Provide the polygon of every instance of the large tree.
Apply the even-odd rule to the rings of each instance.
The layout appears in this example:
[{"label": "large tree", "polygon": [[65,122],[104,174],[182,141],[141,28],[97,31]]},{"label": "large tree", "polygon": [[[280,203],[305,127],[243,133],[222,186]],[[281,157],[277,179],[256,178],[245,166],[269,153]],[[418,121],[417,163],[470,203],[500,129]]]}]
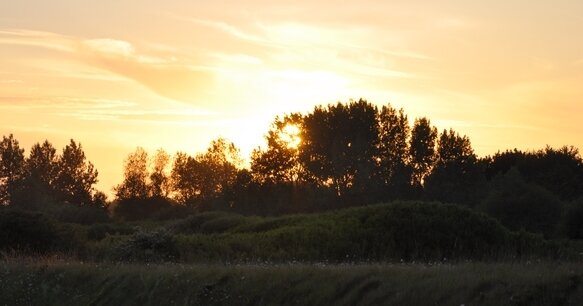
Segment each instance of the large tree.
[{"label": "large tree", "polygon": [[262,183],[293,183],[301,180],[305,180],[307,176],[299,160],[299,152],[301,144],[301,131],[303,118],[300,114],[296,114],[287,115],[282,118],[276,117],[270,129],[265,137],[267,142],[267,148],[264,150],[257,149],[252,152],[251,165],[252,172],[256,180]]},{"label": "large tree", "polygon": [[158,149],[155,154],[152,158],[151,162],[151,166],[152,170],[149,177],[150,179],[149,189],[150,191],[150,195],[154,197],[168,197],[171,191],[170,180],[167,170],[170,162],[170,156],[162,149]]},{"label": "large tree", "polygon": [[444,130],[440,135],[437,150],[436,162],[431,173],[426,179],[425,190],[427,194],[431,199],[473,206],[485,196],[486,189],[484,185],[485,179],[482,169],[479,164],[468,137],[460,135],[452,129],[448,130]]},{"label": "large tree", "polygon": [[233,186],[236,181],[238,169],[242,163],[240,156],[239,151],[233,143],[229,142],[222,138],[220,138],[211,142],[210,146],[204,154],[198,154],[194,158],[182,153],[177,154],[173,166],[171,177],[176,199],[186,205],[198,207],[202,209],[206,209],[210,206],[216,206],[213,208],[222,208],[217,206],[226,205],[220,200],[224,200],[224,191]]},{"label": "large tree", "polygon": [[148,170],[148,154],[143,148],[138,147],[133,153],[129,154],[125,161],[124,168],[124,179],[122,183],[114,188],[117,199],[121,200],[124,199],[131,199],[135,198],[140,199],[144,199],[148,197],[148,184],[147,180],[149,175]]},{"label": "large tree", "polygon": [[20,186],[14,196],[12,204],[21,207],[31,209],[36,209],[49,203],[54,201],[57,195],[55,183],[56,184],[59,169],[57,152],[52,144],[45,140],[42,144],[37,143],[32,146],[29,156],[25,161],[24,177]]},{"label": "large tree", "polygon": [[330,105],[326,108],[318,106],[313,111],[305,117],[302,135],[302,144],[300,156],[303,165],[317,180],[320,185],[331,187],[338,196],[345,196],[348,192],[357,193],[362,193],[369,182],[375,170],[375,158],[377,154],[378,127],[376,119],[377,108],[363,99],[345,104],[339,103],[335,105]]},{"label": "large tree", "polygon": [[0,143],[0,205],[7,205],[11,203],[11,198],[21,182],[23,178],[25,168],[24,149],[20,148],[18,140],[16,140],[12,134],[7,137],[5,135]]},{"label": "large tree", "polygon": [[416,119],[412,130],[409,152],[410,152],[411,164],[413,168],[413,184],[418,187],[422,186],[426,177],[431,171],[436,159],[436,150],[437,130],[431,123],[429,119],[424,117],[419,119]]},{"label": "large tree", "polygon": [[390,105],[382,107],[378,114],[379,129],[378,172],[377,177],[383,190],[382,200],[386,200],[389,198],[401,197],[407,194],[411,184],[411,180],[412,170],[409,164],[410,159],[409,152],[409,140],[411,132],[407,116],[402,109],[397,110]]},{"label": "large tree", "polygon": [[69,144],[65,146],[61,155],[58,160],[58,172],[55,183],[58,199],[65,202],[81,206],[94,204],[94,186],[97,182],[98,173],[94,166],[91,162],[86,160],[86,157],[81,145],[71,139]]}]

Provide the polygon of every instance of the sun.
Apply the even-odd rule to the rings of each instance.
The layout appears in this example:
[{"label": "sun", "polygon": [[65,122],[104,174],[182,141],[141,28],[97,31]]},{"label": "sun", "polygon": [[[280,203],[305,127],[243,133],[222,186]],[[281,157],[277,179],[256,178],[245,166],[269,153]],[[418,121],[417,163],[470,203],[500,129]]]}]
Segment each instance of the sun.
[{"label": "sun", "polygon": [[298,125],[294,124],[286,124],[281,131],[279,136],[281,140],[285,143],[287,148],[290,149],[296,149],[301,145],[300,129]]}]

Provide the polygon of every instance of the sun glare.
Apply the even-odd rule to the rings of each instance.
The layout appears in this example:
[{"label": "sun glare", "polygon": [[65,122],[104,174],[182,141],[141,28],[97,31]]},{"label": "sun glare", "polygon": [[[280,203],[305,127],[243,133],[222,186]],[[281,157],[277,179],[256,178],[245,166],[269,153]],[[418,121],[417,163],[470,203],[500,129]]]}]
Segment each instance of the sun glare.
[{"label": "sun glare", "polygon": [[287,124],[282,130],[280,135],[280,139],[285,143],[287,147],[291,149],[295,149],[298,148],[301,143],[300,130],[298,126],[294,124]]}]

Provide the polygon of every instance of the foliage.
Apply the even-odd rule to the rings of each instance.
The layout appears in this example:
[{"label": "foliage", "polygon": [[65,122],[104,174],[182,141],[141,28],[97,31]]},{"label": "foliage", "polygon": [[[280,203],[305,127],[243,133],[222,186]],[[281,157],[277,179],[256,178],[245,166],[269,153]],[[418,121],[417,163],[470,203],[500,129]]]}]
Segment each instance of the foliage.
[{"label": "foliage", "polygon": [[267,142],[267,149],[263,150],[257,149],[253,151],[251,158],[251,169],[255,179],[262,183],[271,183],[275,184],[296,182],[307,179],[305,171],[299,159],[299,144],[301,144],[301,133],[303,118],[300,114],[296,113],[284,116],[283,118],[276,117],[270,129],[265,137]]},{"label": "foliage", "polygon": [[171,209],[173,206],[178,205],[168,198],[160,197],[150,197],[146,198],[127,198],[119,200],[115,203],[114,212],[115,216],[126,221],[131,221],[147,219],[153,219],[163,211]]},{"label": "foliage", "polygon": [[121,243],[114,248],[111,255],[112,259],[127,262],[162,262],[175,261],[179,255],[176,245],[175,239],[168,231],[161,229],[149,232],[141,231],[132,235],[128,240]]},{"label": "foliage", "polygon": [[571,201],[583,196],[583,161],[577,148],[565,146],[558,149],[547,147],[545,149],[531,152],[525,152],[515,149],[511,151],[500,152],[491,157],[485,159],[488,161],[485,173],[488,178],[493,178],[499,174],[503,174],[513,168],[517,169],[526,181],[539,185],[550,191],[562,199]]},{"label": "foliage", "polygon": [[558,252],[566,246],[548,244],[542,237],[525,234],[513,234],[491,218],[471,210],[453,205],[419,202],[397,202],[391,204],[349,209],[317,215],[298,215],[273,218],[239,217],[223,213],[207,213],[194,216],[174,224],[170,229],[177,236],[181,259],[186,261],[229,260],[243,261],[253,259],[269,260],[336,261],[418,261],[474,259],[489,259],[540,256],[555,258],[564,253]]},{"label": "foliage", "polygon": [[14,250],[20,253],[31,254],[42,254],[55,249],[59,241],[58,231],[57,227],[53,222],[43,215],[39,213],[35,213],[13,210],[0,210],[0,250],[6,251],[10,250]]},{"label": "foliage", "polygon": [[99,223],[95,223],[87,228],[87,238],[90,240],[101,240],[110,235],[130,235],[136,233],[136,228],[126,224]]},{"label": "foliage", "polygon": [[380,185],[383,189],[381,197],[382,200],[392,199],[406,196],[411,187],[412,179],[412,169],[409,163],[409,140],[411,132],[408,121],[408,118],[403,109],[397,110],[390,105],[382,107],[377,116],[379,125],[378,162],[377,178]]},{"label": "foliage", "polygon": [[539,186],[525,182],[520,173],[514,168],[504,175],[496,178],[492,183],[491,192],[481,205],[486,212],[499,220],[504,225],[513,230],[518,230],[523,229],[530,232],[541,233],[548,237],[553,236],[557,230],[557,226],[562,215],[563,204],[550,192]]},{"label": "foliage", "polygon": [[571,203],[566,210],[564,216],[562,227],[563,234],[570,239],[574,239],[583,240],[583,197]]},{"label": "foliage", "polygon": [[90,225],[96,223],[102,223],[109,222],[110,218],[106,209],[99,207],[92,206],[86,207],[80,207],[72,205],[53,205],[51,209],[46,212],[60,222],[81,224],[86,225]]},{"label": "foliage", "polygon": [[24,169],[24,149],[20,148],[18,140],[17,141],[11,133],[7,138],[5,135],[0,143],[0,205],[6,205],[10,204],[13,193],[19,187],[18,185],[19,181],[23,179]]},{"label": "foliage", "polygon": [[363,99],[345,104],[339,103],[335,105],[330,105],[326,108],[317,107],[304,118],[300,159],[305,168],[316,178],[318,184],[331,187],[339,197],[350,192],[362,194],[366,185],[371,178],[375,168],[375,157],[377,153],[378,127],[376,119],[377,113],[377,108]]},{"label": "foliage", "polygon": [[114,188],[117,200],[133,199],[131,198],[143,199],[148,197],[148,185],[147,181],[148,175],[148,167],[147,169],[148,157],[147,152],[139,146],[135,151],[126,158],[124,168],[124,181],[119,185]]},{"label": "foliage", "polygon": [[436,152],[435,148],[437,140],[437,129],[431,125],[430,120],[426,118],[420,118],[415,120],[412,130],[410,142],[410,153],[411,163],[413,170],[413,184],[418,187],[421,187],[424,183],[424,179],[430,172],[433,167],[436,157]]}]

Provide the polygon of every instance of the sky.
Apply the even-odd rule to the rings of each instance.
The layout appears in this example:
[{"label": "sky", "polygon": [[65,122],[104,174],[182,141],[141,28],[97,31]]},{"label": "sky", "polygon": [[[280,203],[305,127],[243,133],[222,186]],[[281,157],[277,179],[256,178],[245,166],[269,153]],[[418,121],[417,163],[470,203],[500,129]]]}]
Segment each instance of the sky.
[{"label": "sky", "polygon": [[160,147],[171,153],[182,151],[191,154],[205,150],[210,141],[220,136],[234,142],[245,157],[264,142],[263,138],[275,116],[293,112],[309,112],[316,105],[363,98],[379,106],[388,104],[405,110],[411,120],[425,115],[441,130],[449,127],[469,136],[476,152],[482,157],[508,148],[531,149],[567,145],[583,146],[583,1],[509,0],[474,1],[460,0],[355,1],[301,0],[292,1],[104,0],[0,0],[0,135],[13,133],[27,151],[35,143],[47,139],[60,149],[72,138],[81,143],[88,157],[100,172],[97,188],[111,194],[113,186],[122,181],[123,159],[139,145],[152,153]]}]

